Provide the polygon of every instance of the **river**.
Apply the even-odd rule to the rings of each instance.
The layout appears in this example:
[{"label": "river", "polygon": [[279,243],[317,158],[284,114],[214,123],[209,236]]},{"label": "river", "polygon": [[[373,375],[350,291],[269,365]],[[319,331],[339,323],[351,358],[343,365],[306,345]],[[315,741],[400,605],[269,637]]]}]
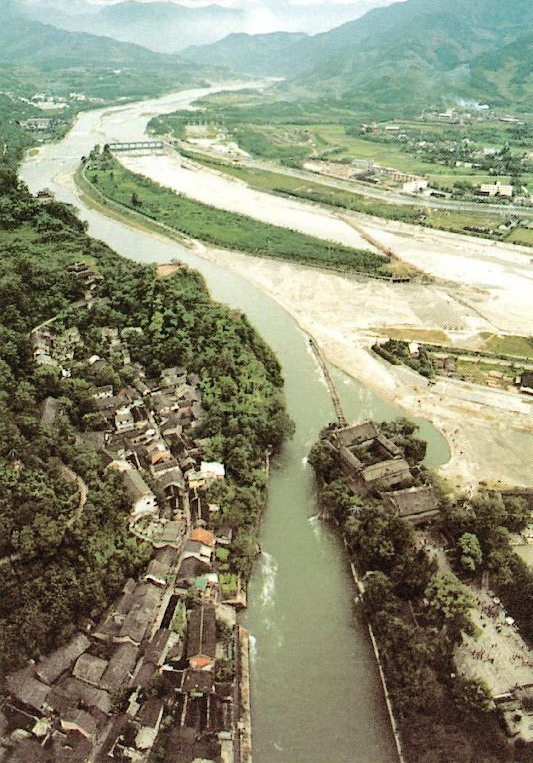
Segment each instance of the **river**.
[{"label": "river", "polygon": [[[335,416],[322,373],[306,337],[291,317],[275,302],[235,272],[229,272],[169,240],[116,222],[86,207],[77,194],[71,177],[81,156],[88,153],[95,143],[141,139],[149,117],[185,106],[209,90],[196,90],[168,96],[157,100],[81,114],[72,131],[58,144],[46,146],[24,162],[20,174],[33,192],[49,186],[60,200],[75,204],[89,224],[90,235],[103,240],[120,254],[139,262],[168,262],[176,256],[202,272],[215,299],[245,312],[276,353],[285,375],[288,409],[296,425],[296,434],[273,465],[269,484],[268,505],[261,530],[262,554],[256,565],[249,589],[249,607],[243,619],[252,636],[252,708],[254,759],[257,763],[389,763],[398,760],[378,674],[364,620],[352,605],[353,586],[339,540],[317,519],[316,490],[306,457],[321,428]],[[402,413],[347,376],[331,369],[348,419],[395,417]],[[443,437],[427,422],[423,422],[423,433],[429,444],[427,462],[430,466],[444,463],[450,455]]]}]

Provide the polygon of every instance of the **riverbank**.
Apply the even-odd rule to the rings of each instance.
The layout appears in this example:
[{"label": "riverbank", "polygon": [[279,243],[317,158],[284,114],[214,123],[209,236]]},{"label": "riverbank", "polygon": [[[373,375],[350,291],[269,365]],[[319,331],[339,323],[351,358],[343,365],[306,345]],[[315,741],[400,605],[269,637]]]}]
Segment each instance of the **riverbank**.
[{"label": "riverbank", "polygon": [[371,343],[368,329],[374,318],[388,319],[395,325],[402,324],[411,311],[409,302],[442,298],[439,288],[430,285],[376,284],[284,263],[275,263],[236,253],[217,250],[198,244],[198,255],[241,273],[278,302],[318,344],[328,361],[410,415],[429,419],[446,438],[451,450],[451,460],[438,471],[456,489],[472,489],[481,482],[498,485],[532,486],[533,477],[523,457],[531,443],[533,428],[530,414],[531,404],[509,393],[501,399],[503,408],[490,405],[494,400],[474,385],[455,384],[450,380],[433,385],[409,369],[390,365],[376,358],[368,349]]},{"label": "riverbank", "polygon": [[[503,536],[514,523],[523,528],[528,522],[527,506],[519,516],[499,496],[498,512],[492,514],[486,496],[479,495],[455,503],[434,487],[431,474],[417,467],[423,454],[408,422],[379,423],[370,420],[348,427],[330,426],[311,450],[309,460],[316,472],[321,506],[342,536],[362,604],[375,636],[374,644],[395,730],[397,718],[400,732],[397,741],[400,758],[432,760],[526,760],[519,754],[524,742],[530,741],[528,704],[521,705],[521,689],[531,684],[531,654],[512,626],[516,619],[527,633],[531,624],[531,612],[525,603],[533,584],[524,565],[519,565],[510,545],[497,547],[502,570],[509,564],[510,578],[494,567],[494,530],[497,524]],[[463,543],[467,507],[473,513],[467,529],[481,550],[476,561],[466,559]],[[509,735],[516,739],[516,758],[498,724],[502,709]],[[490,574],[493,593],[484,591],[485,606],[481,606],[476,592]],[[481,609],[499,614],[498,625],[490,632]],[[492,530],[483,529],[481,516],[491,516]],[[518,740],[516,727],[523,714],[527,715]]]},{"label": "riverbank", "polygon": [[[368,349],[374,341],[376,326],[410,326],[442,332],[454,321],[477,330],[497,331],[497,327],[488,318],[481,318],[465,301],[465,287],[439,284],[400,284],[371,282],[365,279],[326,272],[291,263],[273,261],[207,246],[200,242],[193,242],[195,253],[207,260],[239,273],[275,299],[318,344],[328,361],[410,415],[429,419],[446,438],[451,449],[451,459],[439,471],[455,490],[472,490],[482,481],[497,487],[508,485],[532,486],[533,478],[522,457],[533,433],[529,403],[516,401],[515,396],[500,396],[451,380],[432,385],[409,369],[387,364],[377,359]],[[147,219],[146,228],[172,235],[172,230]],[[143,225],[142,216],[126,210],[122,216]],[[107,207],[95,192],[91,198],[107,214]],[[120,207],[112,204],[115,215],[121,216]],[[89,191],[88,183],[82,189]]]}]

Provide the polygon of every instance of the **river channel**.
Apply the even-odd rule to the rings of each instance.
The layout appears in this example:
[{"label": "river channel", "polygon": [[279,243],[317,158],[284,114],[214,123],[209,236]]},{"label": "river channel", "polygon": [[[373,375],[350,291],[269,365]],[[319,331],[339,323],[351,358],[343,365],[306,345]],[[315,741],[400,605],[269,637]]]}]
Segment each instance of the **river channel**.
[{"label": "river channel", "polygon": [[[273,465],[261,538],[262,551],[250,583],[249,607],[243,619],[252,636],[252,710],[254,763],[392,763],[397,757],[378,673],[365,623],[352,604],[353,586],[339,540],[317,518],[316,493],[307,455],[321,428],[333,418],[334,412],[322,374],[304,333],[279,305],[244,278],[198,256],[174,242],[118,222],[88,208],[78,196],[71,177],[81,156],[88,153],[95,143],[142,139],[149,117],[186,106],[209,90],[194,90],[168,96],[160,99],[82,114],[68,136],[58,144],[46,146],[23,163],[20,175],[34,193],[45,186],[52,189],[60,200],[75,204],[89,224],[89,234],[106,242],[121,255],[140,262],[168,262],[176,256],[202,272],[214,298],[245,312],[273,349],[282,364],[289,412],[296,424],[296,434]],[[402,413],[351,378],[331,369],[348,419],[374,418],[387,419]],[[422,422],[422,433],[429,443],[427,463],[434,466],[444,463],[450,455],[443,437],[427,422]]]}]

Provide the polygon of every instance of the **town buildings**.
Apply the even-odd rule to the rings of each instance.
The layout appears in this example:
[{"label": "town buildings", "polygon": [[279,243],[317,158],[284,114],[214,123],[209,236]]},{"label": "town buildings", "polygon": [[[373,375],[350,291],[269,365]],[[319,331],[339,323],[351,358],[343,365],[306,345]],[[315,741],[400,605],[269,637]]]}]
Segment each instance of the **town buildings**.
[{"label": "town buildings", "polygon": [[[218,570],[217,539],[212,522],[221,510],[207,499],[208,486],[225,478],[224,464],[205,459],[205,442],[197,437],[198,426],[204,414],[199,376],[179,367],[163,369],[158,379],[147,379],[140,364],[131,385],[119,388],[108,383],[95,388],[93,398],[98,431],[79,434],[97,445],[107,469],[115,469],[120,475],[129,505],[130,533],[152,547],[151,559],[136,579],[126,581],[120,594],[98,621],[85,621],[71,639],[52,653],[6,676],[7,699],[0,713],[0,760],[4,753],[10,761],[147,761],[157,745],[161,759],[184,763],[199,759],[241,762],[242,708],[236,699],[241,678],[236,661],[242,630],[235,627],[235,612],[229,604],[242,605],[242,599],[220,583],[228,573]],[[48,324],[31,333],[36,362],[60,368],[64,376],[75,372],[79,362],[105,373],[111,360],[97,354],[84,359],[81,335],[75,328],[59,332]],[[133,326],[121,333],[106,327],[100,331],[109,356],[130,364],[127,336],[137,333]],[[49,397],[42,406],[41,424],[50,427],[61,413],[59,401]],[[220,536],[224,569],[228,569],[228,534]],[[76,274],[86,273],[86,265],[76,264]]]}]

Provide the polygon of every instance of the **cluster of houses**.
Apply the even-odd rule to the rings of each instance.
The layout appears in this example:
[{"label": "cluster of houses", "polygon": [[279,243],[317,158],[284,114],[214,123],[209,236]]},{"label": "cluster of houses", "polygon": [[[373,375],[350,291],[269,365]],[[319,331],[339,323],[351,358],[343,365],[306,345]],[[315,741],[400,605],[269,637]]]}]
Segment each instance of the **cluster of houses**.
[{"label": "cluster of houses", "polygon": [[[195,760],[234,762],[245,760],[241,717],[239,655],[246,632],[236,624],[236,608],[245,603],[240,587],[222,584],[235,577],[227,571],[231,530],[221,528],[216,535],[212,529],[221,509],[207,500],[207,488],[225,476],[224,464],[204,459],[206,442],[194,436],[203,414],[199,376],[179,367],[164,369],[158,379],[147,379],[141,366],[133,366],[138,370],[131,385],[117,390],[108,384],[95,389],[94,405],[101,418],[101,430],[80,434],[98,446],[107,469],[118,471],[130,503],[130,532],[153,547],[152,558],[140,578],[127,580],[120,596],[98,622],[88,621],[65,644],[51,654],[7,676],[8,699],[0,712],[0,760],[10,761],[147,761],[156,743],[162,760],[172,763],[190,763]],[[56,364],[67,363],[80,335],[56,338],[43,326],[37,338],[51,344],[35,346]],[[103,329],[102,338],[110,353],[128,353],[124,334],[137,329]],[[41,422],[50,425],[58,414],[57,401],[50,397],[43,405]],[[87,362],[104,366],[108,361],[94,355]]]},{"label": "cluster of houses", "polygon": [[[47,365],[61,368],[64,376],[70,376],[68,365],[74,360],[76,349],[82,345],[80,333],[77,327],[71,327],[60,333],[53,330],[53,324],[58,320],[59,316],[55,316],[31,331],[30,338],[34,359],[37,364],[43,366]],[[97,302],[106,303],[108,298],[96,297],[99,288],[104,280],[103,276],[89,266],[86,262],[78,261],[68,266],[68,271],[74,275],[85,287],[84,297],[70,306],[75,309],[90,307]],[[51,192],[46,189],[40,192],[40,200],[48,200],[52,198]]]},{"label": "cluster of houses", "polygon": [[438,512],[438,503],[434,490],[430,485],[420,484],[418,468],[410,466],[405,458],[403,450],[390,439],[381,433],[372,421],[364,421],[347,427],[330,430],[326,442],[333,452],[345,475],[347,483],[353,491],[363,497],[379,497],[384,508],[390,513],[404,517],[415,523],[422,523],[436,516]]}]

